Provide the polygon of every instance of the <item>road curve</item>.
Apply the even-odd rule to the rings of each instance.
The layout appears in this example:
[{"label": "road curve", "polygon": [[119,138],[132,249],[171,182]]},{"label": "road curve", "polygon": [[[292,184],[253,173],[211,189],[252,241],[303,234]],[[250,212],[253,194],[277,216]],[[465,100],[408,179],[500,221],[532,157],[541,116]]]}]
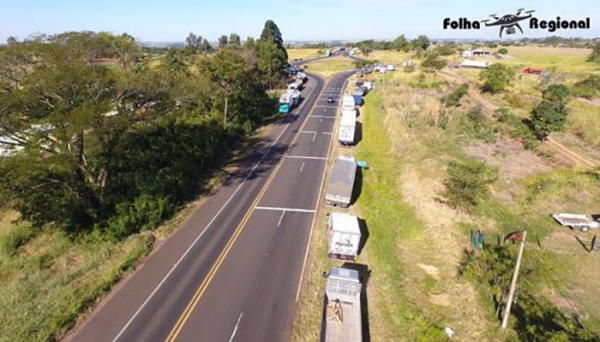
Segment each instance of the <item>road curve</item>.
[{"label": "road curve", "polygon": [[75,341],[163,341],[167,339],[181,341],[289,341],[296,305],[296,297],[313,220],[332,137],[337,107],[326,103],[327,97],[341,98],[343,84],[351,72],[332,77],[327,83],[312,74],[303,95],[307,98],[291,114],[281,118],[269,133],[239,164],[239,169],[228,175],[222,184],[176,233],[162,244],[135,273],[130,276],[102,302],[86,322],[65,339]]}]

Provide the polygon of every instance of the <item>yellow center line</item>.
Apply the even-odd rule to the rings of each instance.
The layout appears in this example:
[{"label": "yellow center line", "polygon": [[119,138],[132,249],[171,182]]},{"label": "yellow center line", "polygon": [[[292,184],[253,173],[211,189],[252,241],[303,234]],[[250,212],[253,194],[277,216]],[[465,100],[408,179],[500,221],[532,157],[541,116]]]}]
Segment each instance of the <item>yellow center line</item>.
[{"label": "yellow center line", "polygon": [[[262,188],[260,192],[247,211],[228,242],[204,280],[201,284],[172,329],[166,340],[168,342],[172,342],[176,340],[186,322],[195,308],[219,269],[221,265],[245,226],[250,217],[252,212],[265,193],[281,166],[285,158],[282,157],[279,161],[275,168]],[[300,128],[289,145],[289,149],[294,145],[304,127],[308,121],[307,118],[314,111],[316,100]],[[325,89],[329,82],[328,79],[318,95]]]}]

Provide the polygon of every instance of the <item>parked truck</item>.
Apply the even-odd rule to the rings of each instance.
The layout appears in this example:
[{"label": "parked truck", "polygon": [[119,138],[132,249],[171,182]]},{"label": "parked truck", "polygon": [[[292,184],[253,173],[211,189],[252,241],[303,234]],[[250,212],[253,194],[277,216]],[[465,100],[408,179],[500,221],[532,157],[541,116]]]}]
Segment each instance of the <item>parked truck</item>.
[{"label": "parked truck", "polygon": [[344,95],[342,101],[342,109],[345,110],[350,109],[354,109],[355,107],[355,101],[353,96],[349,95]]},{"label": "parked truck", "polygon": [[291,111],[292,107],[292,93],[288,92],[287,92],[282,95],[281,96],[279,100],[279,113],[282,114],[287,114]]},{"label": "parked truck", "polygon": [[303,81],[299,79],[298,79],[292,83],[288,84],[288,90],[301,90],[303,86]]},{"label": "parked truck", "polygon": [[296,91],[291,92],[291,95],[292,107],[294,107],[298,105],[301,99],[301,92],[298,90],[294,90]]},{"label": "parked truck", "polygon": [[363,94],[362,90],[357,88],[352,94],[352,98],[353,96],[355,106],[361,106],[363,103],[363,97],[362,99]]},{"label": "parked truck", "polygon": [[304,84],[308,79],[308,78],[306,74],[302,72],[298,72],[296,75],[296,79],[299,80],[301,80]]},{"label": "parked truck", "polygon": [[492,63],[484,61],[468,60],[464,60],[464,61],[460,63],[460,67],[467,67],[480,68],[485,69],[490,67]]},{"label": "parked truck", "polygon": [[330,259],[339,260],[345,260],[354,261],[357,257],[361,236],[358,218],[355,216],[339,212],[333,212],[328,215],[328,235],[329,239],[328,256]]},{"label": "parked truck", "polygon": [[362,342],[361,292],[362,290],[359,274],[356,270],[335,267],[330,269],[326,284],[320,342]]},{"label": "parked truck", "polygon": [[355,140],[356,116],[356,109],[351,109],[353,110],[347,109],[349,110],[343,110],[339,129],[338,140],[340,144],[346,146],[354,144]]},{"label": "parked truck", "polygon": [[325,200],[326,198],[326,204],[335,207],[339,206],[343,208],[347,208],[350,205],[357,167],[357,163],[353,157],[342,155],[335,160],[332,172],[329,178],[327,186]]}]

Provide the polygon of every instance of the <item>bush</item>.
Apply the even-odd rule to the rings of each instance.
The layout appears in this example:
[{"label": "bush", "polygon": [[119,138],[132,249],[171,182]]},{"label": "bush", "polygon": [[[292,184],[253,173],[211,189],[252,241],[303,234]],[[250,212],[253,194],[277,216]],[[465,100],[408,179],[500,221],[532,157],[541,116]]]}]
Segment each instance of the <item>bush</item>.
[{"label": "bush", "polygon": [[485,163],[470,160],[464,163],[450,162],[447,171],[448,175],[445,182],[446,190],[444,194],[448,199],[449,203],[454,206],[469,210],[476,206],[480,200],[490,195],[490,191],[489,186],[493,184],[497,179],[497,170],[490,167]]},{"label": "bush", "polygon": [[482,125],[486,120],[486,115],[482,106],[478,104],[478,106],[473,107],[468,111],[467,116],[476,126]]},{"label": "bush", "polygon": [[504,91],[510,84],[510,82],[515,73],[514,70],[505,65],[498,63],[492,65],[487,69],[481,72],[479,76],[484,83],[481,91],[495,94]]},{"label": "bush", "polygon": [[553,131],[561,131],[564,127],[569,111],[567,104],[569,96],[569,89],[564,85],[556,84],[550,86],[542,92],[542,101],[532,110],[530,122],[533,130],[537,137],[543,140]]},{"label": "bush", "polygon": [[498,108],[493,114],[499,124],[499,132],[503,133],[514,139],[521,141],[526,149],[531,150],[535,149],[538,145],[538,141],[530,127],[526,119],[523,119],[511,113],[508,108]]},{"label": "bush", "polygon": [[141,195],[132,203],[118,203],[116,210],[116,215],[109,220],[107,230],[110,236],[118,240],[133,233],[156,228],[163,220],[174,212],[174,208],[170,202],[168,197],[156,197],[149,195]]},{"label": "bush", "polygon": [[0,254],[11,255],[16,252],[18,248],[22,246],[35,236],[33,229],[31,227],[20,225],[18,225],[8,232],[0,236]]},{"label": "bush", "polygon": [[571,88],[573,96],[585,98],[590,99],[597,95],[600,90],[600,76],[595,75],[591,75],[586,78],[582,80],[575,83]]},{"label": "bush", "polygon": [[468,93],[469,85],[468,83],[463,83],[455,90],[450,94],[442,98],[441,101],[444,104],[448,107],[456,107],[460,106],[460,101],[462,97]]},{"label": "bush", "polygon": [[409,64],[411,65],[407,65],[403,67],[404,72],[411,73],[415,71],[416,70],[416,66],[413,64]]},{"label": "bush", "polygon": [[508,50],[505,48],[501,48],[498,50],[498,54],[500,54],[504,55],[508,54]]}]

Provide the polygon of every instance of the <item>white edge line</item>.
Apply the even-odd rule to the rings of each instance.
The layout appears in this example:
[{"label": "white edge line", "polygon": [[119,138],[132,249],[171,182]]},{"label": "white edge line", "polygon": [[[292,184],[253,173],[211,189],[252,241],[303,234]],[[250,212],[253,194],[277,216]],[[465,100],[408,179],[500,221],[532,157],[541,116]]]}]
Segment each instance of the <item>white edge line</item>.
[{"label": "white edge line", "polygon": [[[303,282],[306,265],[311,243],[313,233],[314,229],[317,219],[318,210],[321,198],[326,173],[326,166],[323,172],[321,184],[319,194],[317,201],[316,207],[314,211],[313,220],[310,231],[306,250],[302,268],[301,275],[299,280],[297,292],[295,302],[298,303],[299,298],[302,286],[302,282]],[[329,147],[327,155],[327,160],[329,158],[333,144],[332,145],[333,139],[330,139]],[[348,80],[349,79],[345,79],[343,88],[345,87]]]},{"label": "white edge line", "polygon": [[319,157],[301,156],[291,156],[289,155],[284,157],[287,159],[300,159],[317,160],[327,160],[327,157]]},{"label": "white edge line", "polygon": [[137,310],[119,332],[112,342],[116,342],[126,330],[152,298],[187,255],[224,209],[229,203],[253,173],[283,134],[288,128],[290,124],[288,123],[268,149],[253,168],[244,179],[229,198],[211,220],[200,234],[195,239],[169,271]]},{"label": "white edge line", "polygon": [[239,316],[233,331],[231,336],[229,342],[232,342],[236,333],[240,322],[243,315],[243,312],[241,312]]}]

